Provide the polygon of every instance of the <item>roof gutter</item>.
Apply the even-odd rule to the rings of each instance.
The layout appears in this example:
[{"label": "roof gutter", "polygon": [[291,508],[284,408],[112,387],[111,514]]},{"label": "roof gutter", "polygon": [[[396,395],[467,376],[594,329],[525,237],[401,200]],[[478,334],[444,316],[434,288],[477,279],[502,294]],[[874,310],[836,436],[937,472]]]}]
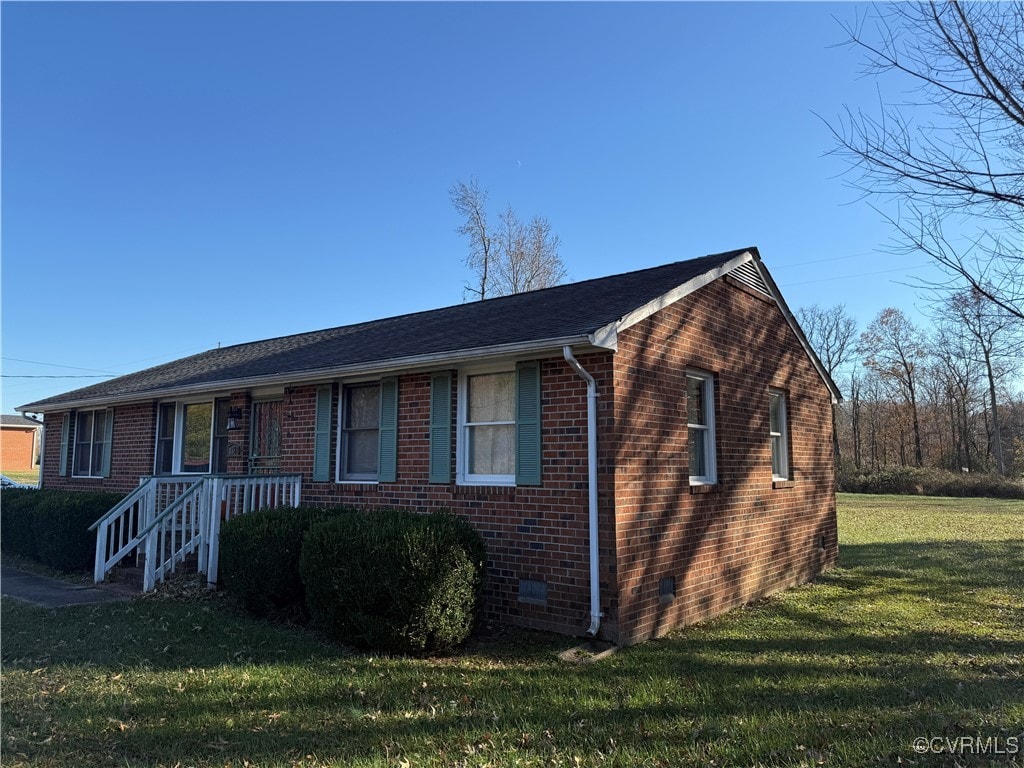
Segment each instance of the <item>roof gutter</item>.
[{"label": "roof gutter", "polygon": [[592,637],[596,637],[601,623],[599,567],[598,517],[597,440],[597,410],[596,405],[598,396],[595,378],[586,371],[574,356],[571,346],[567,345],[563,347],[563,358],[587,383],[587,398],[588,444],[587,449],[588,463],[589,554],[590,606],[591,624],[586,633]]},{"label": "roof gutter", "polygon": [[226,392],[259,387],[290,384],[310,384],[323,383],[347,375],[389,374],[398,372],[435,369],[443,365],[454,366],[483,359],[509,357],[542,352],[553,352],[566,345],[577,344],[593,345],[589,336],[581,335],[476,348],[455,353],[447,352],[415,355],[384,361],[374,361],[316,369],[202,382],[196,384],[157,388],[142,391],[50,403],[42,401],[19,406],[15,410],[24,413],[43,413],[64,411],[77,408],[150,401],[167,398],[189,396],[221,391]]}]

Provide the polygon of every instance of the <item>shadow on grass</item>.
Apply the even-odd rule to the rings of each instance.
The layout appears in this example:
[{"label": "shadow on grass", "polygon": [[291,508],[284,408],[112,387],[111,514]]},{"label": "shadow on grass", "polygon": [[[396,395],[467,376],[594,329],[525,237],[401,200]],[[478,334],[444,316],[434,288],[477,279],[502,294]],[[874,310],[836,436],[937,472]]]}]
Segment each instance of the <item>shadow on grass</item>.
[{"label": "shadow on grass", "polygon": [[[558,762],[582,753],[586,764],[650,764],[712,759],[727,763],[800,764],[802,747],[833,755],[843,765],[914,757],[907,748],[913,736],[1010,727],[1010,713],[1024,706],[1020,660],[1024,655],[1024,616],[1018,599],[1024,582],[1020,545],[1006,541],[847,545],[840,567],[819,581],[660,641],[622,651],[609,662],[573,668],[553,659],[566,640],[515,635],[516,643],[476,644],[472,653],[455,660],[380,659],[321,644],[310,632],[280,629],[213,608],[154,602],[61,612],[46,640],[24,638],[10,626],[26,609],[5,615],[5,678],[19,668],[27,675],[42,661],[57,684],[70,677],[69,689],[46,697],[7,679],[5,726],[10,749],[39,764],[86,756],[99,765],[166,762],[288,764],[313,753],[322,762],[375,762],[410,754],[442,764],[487,762],[486,756]],[[50,742],[39,736],[41,722],[53,723]]]}]

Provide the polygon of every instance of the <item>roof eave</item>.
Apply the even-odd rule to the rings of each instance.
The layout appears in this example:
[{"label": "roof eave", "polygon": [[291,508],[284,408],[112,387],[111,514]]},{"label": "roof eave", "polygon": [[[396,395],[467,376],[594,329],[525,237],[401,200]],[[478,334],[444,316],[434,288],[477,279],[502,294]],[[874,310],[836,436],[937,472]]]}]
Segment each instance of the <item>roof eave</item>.
[{"label": "roof eave", "polygon": [[670,305],[716,280],[749,261],[760,261],[756,249],[751,248],[721,264],[687,281],[641,306],[615,321],[604,326],[589,336],[592,342],[596,346],[617,350],[618,333],[631,327]]},{"label": "roof eave", "polygon": [[617,350],[618,333],[642,321],[662,309],[722,277],[748,262],[752,262],[763,280],[823,382],[829,390],[833,404],[842,401],[841,392],[827,371],[803,332],[784,299],[777,285],[764,265],[756,248],[749,248],[733,258],[682,284],[615,321],[604,326],[590,336],[591,342],[596,346]]},{"label": "roof eave", "polygon": [[594,341],[591,335],[574,335],[555,338],[491,346],[459,351],[408,356],[391,360],[376,361],[285,373],[211,381],[188,385],[156,388],[122,395],[112,395],[51,403],[40,401],[20,406],[14,409],[22,413],[40,413],[57,412],[86,407],[97,407],[196,395],[211,392],[222,392],[287,384],[314,384],[347,376],[379,374],[436,369],[440,366],[456,366],[481,360],[509,357],[552,351],[560,353],[564,346],[582,345],[601,348],[608,348]]}]

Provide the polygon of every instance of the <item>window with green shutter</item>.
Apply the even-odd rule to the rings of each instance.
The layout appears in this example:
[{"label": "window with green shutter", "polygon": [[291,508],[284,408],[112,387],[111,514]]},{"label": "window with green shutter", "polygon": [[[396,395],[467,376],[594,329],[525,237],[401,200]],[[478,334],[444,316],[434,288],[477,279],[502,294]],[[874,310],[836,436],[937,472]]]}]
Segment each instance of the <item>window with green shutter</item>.
[{"label": "window with green shutter", "polygon": [[541,485],[540,382],[540,365],[536,361],[521,363],[510,369],[464,373],[460,378],[459,399],[459,422],[457,451],[458,483],[470,485]]},{"label": "window with green shutter", "polygon": [[398,411],[398,381],[395,377],[381,380],[380,389],[379,452],[378,482],[395,482],[397,478],[397,433]]},{"label": "window with green shutter", "polygon": [[540,366],[538,362],[519,363],[516,368],[516,484],[522,486],[535,486],[541,484],[541,417]]},{"label": "window with green shutter", "polygon": [[63,413],[60,452],[59,475],[65,477],[68,473],[70,450],[70,435],[71,413]]},{"label": "window with green shutter", "polygon": [[[75,425],[72,463],[72,475],[76,477],[108,477],[110,472],[113,425],[113,409],[99,409],[77,412]],[[62,442],[62,465],[65,459],[65,448]]]},{"label": "window with green shutter", "polygon": [[317,388],[315,422],[313,480],[317,482],[326,482],[330,480],[330,440],[332,393],[333,389],[332,385],[323,385]]},{"label": "window with green shutter", "polygon": [[446,484],[451,482],[451,373],[446,371],[432,374],[431,378],[429,468],[429,482]]}]

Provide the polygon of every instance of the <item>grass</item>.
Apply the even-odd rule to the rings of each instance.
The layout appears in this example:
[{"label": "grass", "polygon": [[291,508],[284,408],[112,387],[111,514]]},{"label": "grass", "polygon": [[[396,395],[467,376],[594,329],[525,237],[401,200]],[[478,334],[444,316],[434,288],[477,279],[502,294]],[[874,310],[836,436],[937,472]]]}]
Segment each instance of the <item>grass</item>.
[{"label": "grass", "polygon": [[8,471],[6,470],[0,471],[0,474],[4,475],[13,481],[30,485],[36,485],[39,478],[39,468],[31,470]]},{"label": "grass", "polygon": [[[3,600],[3,764],[7,766],[602,766],[1023,765],[1024,740],[1024,554],[1021,543],[1024,509],[1019,501],[842,495],[840,499],[841,566],[819,580],[662,640],[627,649],[595,665],[567,665],[554,657],[574,641],[536,633],[504,632],[479,639],[460,657],[433,660],[381,659],[322,643],[311,632],[254,621],[231,610],[220,596],[189,602],[152,596],[127,603],[49,611]],[[1020,738],[1018,754],[915,754],[910,743],[919,737],[991,737],[1004,750]]]}]

